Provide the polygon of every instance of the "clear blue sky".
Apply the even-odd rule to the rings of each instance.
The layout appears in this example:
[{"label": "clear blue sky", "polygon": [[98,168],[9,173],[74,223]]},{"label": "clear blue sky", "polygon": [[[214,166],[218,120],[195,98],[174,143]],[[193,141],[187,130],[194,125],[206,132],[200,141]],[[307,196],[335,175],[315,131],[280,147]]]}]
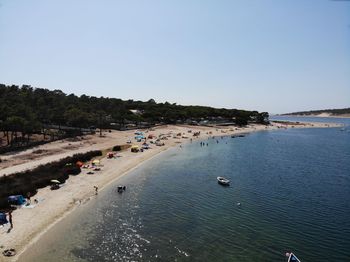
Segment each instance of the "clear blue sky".
[{"label": "clear blue sky", "polygon": [[24,84],[51,89],[60,89],[67,93],[81,94],[139,100],[154,98],[157,102],[171,102],[232,108],[253,109],[275,113],[314,109],[350,107],[350,1],[310,0],[127,0],[0,0],[0,83],[20,85]]}]

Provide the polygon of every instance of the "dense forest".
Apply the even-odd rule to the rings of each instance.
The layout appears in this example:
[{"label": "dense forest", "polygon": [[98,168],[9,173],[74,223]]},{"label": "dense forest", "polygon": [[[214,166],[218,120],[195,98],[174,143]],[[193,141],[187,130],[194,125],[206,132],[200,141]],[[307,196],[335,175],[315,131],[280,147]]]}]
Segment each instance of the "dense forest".
[{"label": "dense forest", "polygon": [[268,123],[268,112],[260,113],[256,111],[249,111],[233,109],[220,109],[202,106],[185,106],[168,103],[156,103],[152,98],[146,102],[113,98],[97,97],[84,95],[78,96],[71,94],[66,94],[60,90],[51,90],[40,88],[34,88],[28,85],[21,86],[0,84],[0,129],[2,133],[0,146],[12,146],[16,144],[28,144],[34,134],[46,136],[54,139],[64,135],[84,129],[106,128],[111,129],[124,129],[128,127],[144,127],[159,124],[170,124],[183,123],[192,124],[216,122],[233,122],[239,125],[245,125],[250,121],[261,123]]},{"label": "dense forest", "polygon": [[350,108],[345,108],[343,109],[328,109],[320,110],[304,111],[296,112],[285,114],[283,115],[318,115],[323,113],[327,113],[331,115],[338,116],[336,115],[350,114]]}]

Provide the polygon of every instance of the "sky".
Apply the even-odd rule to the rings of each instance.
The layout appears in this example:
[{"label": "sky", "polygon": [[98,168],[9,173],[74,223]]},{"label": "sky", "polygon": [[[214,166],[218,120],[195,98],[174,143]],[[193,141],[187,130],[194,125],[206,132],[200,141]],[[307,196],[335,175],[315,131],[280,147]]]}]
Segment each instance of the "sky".
[{"label": "sky", "polygon": [[159,102],[167,102],[185,105],[205,105],[220,108],[234,108],[282,113],[318,109],[350,107],[350,1],[332,0],[129,0],[0,0],[0,83],[20,85],[27,84],[36,87],[61,90],[69,94],[111,97],[146,101],[152,98]]}]

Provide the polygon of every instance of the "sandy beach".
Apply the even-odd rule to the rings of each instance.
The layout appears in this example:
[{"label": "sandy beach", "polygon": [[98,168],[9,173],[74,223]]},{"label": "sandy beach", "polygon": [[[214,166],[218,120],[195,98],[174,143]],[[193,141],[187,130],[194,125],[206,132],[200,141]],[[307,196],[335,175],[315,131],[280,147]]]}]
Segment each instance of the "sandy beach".
[{"label": "sandy beach", "polygon": [[[164,147],[151,144],[151,149],[136,153],[132,153],[130,149],[118,152],[116,158],[108,159],[104,156],[100,158],[101,171],[97,171],[92,175],[87,175],[88,169],[83,169],[80,175],[70,177],[60,189],[53,191],[48,187],[39,190],[33,198],[37,199],[39,203],[17,209],[13,213],[13,220],[14,228],[8,233],[9,225],[0,228],[0,251],[11,248],[16,249],[17,255],[13,257],[5,257],[1,254],[0,261],[16,261],[25,250],[52,226],[70,212],[78,208],[82,208],[84,203],[95,197],[94,186],[98,186],[99,191],[145,161],[162,152],[172,147],[179,146],[184,143],[194,142],[212,136],[222,136],[266,130],[276,130],[282,128],[310,128],[335,127],[340,125],[323,123],[308,123],[296,125],[288,125],[281,123],[274,123],[270,126],[256,125],[250,125],[244,128],[239,128],[231,126],[221,127],[189,126],[182,125],[176,126],[161,126],[148,130],[142,130],[147,138],[150,133],[157,137],[162,134],[167,135],[168,140],[161,140],[165,143]],[[93,150],[102,150],[106,152],[116,145],[124,145],[129,138],[133,143],[141,146],[142,142],[136,142],[134,138],[134,130],[128,131],[118,131],[104,132],[102,138],[97,134],[74,140],[63,140],[50,143],[17,153],[11,153],[1,156],[0,171],[0,176],[7,175],[29,169],[78,153],[87,152]],[[199,138],[195,138],[192,133],[201,131]],[[176,136],[179,132],[182,136]]]}]

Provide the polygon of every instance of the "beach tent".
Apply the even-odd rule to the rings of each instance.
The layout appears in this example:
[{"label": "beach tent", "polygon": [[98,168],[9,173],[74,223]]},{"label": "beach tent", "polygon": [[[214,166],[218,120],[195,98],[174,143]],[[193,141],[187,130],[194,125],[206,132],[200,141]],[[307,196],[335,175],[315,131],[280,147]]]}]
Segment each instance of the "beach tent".
[{"label": "beach tent", "polygon": [[157,140],[155,144],[158,146],[164,146],[165,145],[164,142],[159,141],[161,140]]},{"label": "beach tent", "polygon": [[135,139],[145,139],[145,136],[141,135],[137,135],[136,137],[135,135]]},{"label": "beach tent", "polygon": [[23,205],[25,202],[25,200],[23,196],[21,195],[12,195],[14,196],[9,196],[8,199],[9,204],[16,205]]},{"label": "beach tent", "polygon": [[52,180],[49,182],[53,183],[58,184],[62,183],[60,181],[56,180]]},{"label": "beach tent", "polygon": [[8,223],[6,216],[6,214],[4,213],[0,213],[0,225],[3,225]]},{"label": "beach tent", "polygon": [[145,143],[143,143],[142,146],[143,149],[149,149],[150,148],[149,144]]},{"label": "beach tent", "polygon": [[138,135],[143,135],[143,132],[137,131],[133,134]]},{"label": "beach tent", "polygon": [[133,145],[131,148],[131,152],[138,152],[139,150],[139,146],[137,145]]},{"label": "beach tent", "polygon": [[96,165],[100,164],[100,160],[96,159],[92,161],[92,164]]}]

